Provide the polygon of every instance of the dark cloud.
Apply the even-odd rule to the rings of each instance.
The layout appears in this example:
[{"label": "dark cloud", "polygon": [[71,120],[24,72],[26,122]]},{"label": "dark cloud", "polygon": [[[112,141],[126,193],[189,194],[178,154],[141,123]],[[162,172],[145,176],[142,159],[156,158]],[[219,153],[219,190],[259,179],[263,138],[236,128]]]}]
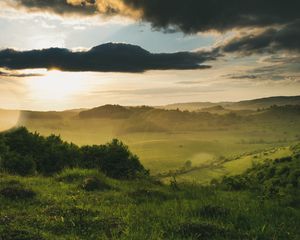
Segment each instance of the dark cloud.
[{"label": "dark cloud", "polygon": [[238,38],[233,39],[223,46],[222,49],[225,52],[239,52],[247,55],[255,53],[262,53],[266,52],[273,53],[277,52],[281,50],[288,51],[300,51],[300,20],[299,20],[289,24],[277,29],[273,28],[269,28],[261,33],[248,35]]},{"label": "dark cloud", "polygon": [[68,3],[68,0],[11,0],[10,2],[13,7],[20,8],[24,8],[30,11],[37,12],[39,11],[53,13],[61,15],[92,15],[96,14],[97,10],[97,8],[95,4],[95,1],[91,0],[84,0],[80,1],[80,4],[72,4]]},{"label": "dark cloud", "polygon": [[108,43],[93,48],[88,51],[78,52],[73,52],[67,49],[57,48],[52,48],[39,50],[23,51],[17,51],[10,49],[0,51],[0,67],[10,69],[32,69],[36,68],[59,69],[65,71],[88,71],[111,72],[143,72],[149,70],[161,70],[176,69],[180,70],[193,69],[201,69],[210,67],[208,66],[200,64],[206,61],[213,60],[218,56],[218,51],[204,52],[206,51],[190,52],[164,53],[157,54],[151,53],[138,46],[126,44]]},{"label": "dark cloud", "polygon": [[24,73],[8,72],[0,71],[0,77],[15,77],[19,78],[20,76],[20,78],[27,77],[32,77],[43,76],[42,74]]},{"label": "dark cloud", "polygon": [[259,77],[256,75],[248,74],[250,75],[225,75],[225,77],[228,77],[232,79],[256,79]]},{"label": "dark cloud", "polygon": [[299,81],[300,77],[300,57],[285,57],[275,56],[273,54],[271,58],[266,58],[261,64],[267,64],[267,66],[256,67],[252,69],[246,71],[242,73],[236,73],[228,74],[221,77],[233,79],[242,79],[254,81],[281,81],[285,80],[292,81]]},{"label": "dark cloud", "polygon": [[[256,30],[253,34],[244,33],[240,36],[233,39],[216,48],[211,52],[192,53],[188,52],[169,54],[152,54],[141,49],[135,51],[132,47],[119,45],[117,51],[112,48],[105,50],[103,46],[81,53],[74,53],[64,49],[50,49],[39,51],[16,52],[11,50],[2,51],[1,55],[15,56],[14,62],[0,60],[0,66],[6,66],[15,69],[32,66],[53,67],[73,71],[107,71],[140,72],[153,69],[188,69],[205,68],[198,64],[226,53],[238,53],[242,55],[248,55],[256,53],[275,53],[281,51],[300,52],[300,0],[294,0],[185,0],[10,0],[9,2],[14,4],[16,8],[24,8],[31,11],[49,12],[62,15],[76,14],[89,16],[99,14],[107,16],[117,15],[128,16],[134,19],[152,23],[153,28],[161,30],[168,34],[179,30],[188,33],[194,33],[212,30],[225,31],[247,27],[259,27],[260,31]],[[25,57],[31,61],[24,61]]]},{"label": "dark cloud", "polygon": [[182,31],[190,33],[209,30],[226,30],[238,27],[257,26],[268,26],[274,24],[280,24],[290,22],[298,18],[299,18],[300,0],[254,0],[212,0],[214,1],[201,0],[124,0],[128,5],[143,12],[143,19],[152,23],[154,27],[163,28],[171,26],[176,26]]},{"label": "dark cloud", "polygon": [[217,30],[222,31],[234,28],[258,26],[269,26],[275,24],[283,24],[292,22],[299,18],[300,0],[213,0],[209,1],[205,0],[10,0],[30,10],[38,10],[52,12],[59,14],[77,13],[81,14],[92,15],[96,12],[106,15],[124,15],[139,18],[152,24],[154,28],[171,29],[178,29],[184,32],[189,33],[211,30]]}]

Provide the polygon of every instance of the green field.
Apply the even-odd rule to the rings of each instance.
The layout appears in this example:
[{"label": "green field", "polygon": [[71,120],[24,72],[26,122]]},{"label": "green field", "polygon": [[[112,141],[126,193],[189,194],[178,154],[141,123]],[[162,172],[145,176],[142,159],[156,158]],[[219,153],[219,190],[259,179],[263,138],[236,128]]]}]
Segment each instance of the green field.
[{"label": "green field", "polygon": [[[0,240],[101,239],[118,239],[131,240],[150,239],[191,240],[206,239],[297,240],[300,236],[298,223],[300,218],[299,201],[300,172],[299,168],[300,152],[300,112],[299,107],[286,106],[248,112],[241,115],[232,112],[223,114],[186,112],[151,109],[134,109],[132,115],[123,118],[123,113],[130,114],[125,110],[114,112],[109,118],[106,111],[103,118],[102,108],[96,110],[97,117],[81,118],[77,112],[59,112],[45,113],[39,112],[25,113],[18,125],[25,125],[33,134],[22,128],[3,133],[1,149],[2,153],[0,179]],[[108,177],[116,169],[122,169],[117,173],[124,173],[127,165],[120,164],[126,160],[129,167],[132,155],[122,158],[118,157],[119,150],[112,145],[102,145],[115,137],[129,145],[129,150],[138,155],[142,164],[150,171],[150,175],[145,171],[128,178]],[[65,140],[82,146],[96,144],[96,153],[90,145],[85,153],[84,148],[65,143]],[[116,165],[96,165],[118,160]],[[57,133],[62,138],[52,137],[42,137]],[[24,169],[18,166],[25,160]],[[24,172],[27,169],[27,176],[18,176]]]},{"label": "green field", "polygon": [[[49,118],[49,113],[44,113],[44,117],[27,118],[20,123],[32,131],[36,131],[44,135],[58,134],[65,140],[81,145],[94,144],[102,144],[114,138],[118,138],[127,144],[133,152],[139,156],[142,163],[150,170],[153,175],[162,174],[182,168],[186,161],[191,161],[193,167],[198,169],[183,175],[178,179],[200,182],[209,182],[213,177],[243,171],[252,165],[252,159],[251,154],[256,151],[262,152],[266,149],[291,145],[299,140],[300,124],[300,116],[298,110],[283,107],[278,109],[267,109],[261,112],[252,111],[246,115],[225,115],[212,114],[208,115],[188,113],[176,111],[154,110],[138,115],[134,115],[129,118],[101,117],[81,119],[76,114],[60,115],[60,118]],[[214,167],[198,168],[210,162],[219,162],[223,159],[232,160],[240,156],[240,158],[221,167]]]},{"label": "green field", "polygon": [[[294,158],[285,158],[272,165],[264,165],[249,172],[249,183],[241,180],[248,174],[235,177],[219,185],[205,187],[198,184],[175,183],[163,185],[150,179],[126,181],[115,180],[105,176],[97,170],[67,169],[60,173],[50,177],[38,176],[23,177],[2,173],[0,180],[0,240],[14,240],[87,239],[116,239],[131,240],[150,239],[154,240],[165,239],[175,240],[188,239],[193,240],[228,239],[294,240],[299,239],[300,235],[298,223],[300,218],[299,205],[299,197],[297,190],[299,176],[299,154]],[[297,153],[291,148],[280,148],[264,152],[263,155],[277,157]],[[101,182],[101,187],[93,190],[87,190],[85,183],[87,179],[96,178]],[[236,163],[250,156],[244,156],[225,165],[228,171],[240,171]],[[259,184],[255,181],[262,175],[269,176]],[[274,169],[274,175],[270,175],[270,169]],[[279,189],[275,193],[274,186]],[[298,144],[297,151],[300,149]],[[230,184],[233,180],[234,185]]]}]

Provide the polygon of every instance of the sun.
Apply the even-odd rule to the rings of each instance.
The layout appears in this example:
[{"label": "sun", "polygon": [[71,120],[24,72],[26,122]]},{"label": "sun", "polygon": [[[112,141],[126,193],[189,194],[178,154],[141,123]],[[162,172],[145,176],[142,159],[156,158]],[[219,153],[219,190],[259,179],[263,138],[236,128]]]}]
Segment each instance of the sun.
[{"label": "sun", "polygon": [[85,87],[84,80],[81,73],[64,72],[57,70],[49,70],[42,73],[43,76],[30,79],[28,82],[29,87],[30,95],[37,100],[48,100],[59,101],[66,100],[79,93],[83,91]]}]

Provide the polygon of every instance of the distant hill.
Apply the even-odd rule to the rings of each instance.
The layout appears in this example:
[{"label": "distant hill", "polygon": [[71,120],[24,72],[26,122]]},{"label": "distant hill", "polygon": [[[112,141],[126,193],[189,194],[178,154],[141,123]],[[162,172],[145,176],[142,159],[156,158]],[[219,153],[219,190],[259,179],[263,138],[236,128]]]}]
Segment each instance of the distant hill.
[{"label": "distant hill", "polygon": [[83,119],[84,118],[108,118],[123,119],[131,117],[133,115],[139,115],[152,110],[155,108],[148,106],[138,106],[134,107],[128,106],[130,107],[118,105],[113,105],[107,104],[109,105],[105,105],[90,109],[79,112],[79,118]]},{"label": "distant hill", "polygon": [[80,112],[79,115],[80,118],[127,118],[131,115],[131,111],[127,108],[119,105],[105,105],[103,106],[97,107],[92,109]]},{"label": "distant hill", "polygon": [[178,109],[183,111],[187,110],[188,111],[197,111],[205,108],[209,108],[220,105],[224,105],[223,104],[208,102],[191,102],[189,103],[179,103],[171,104],[163,106],[158,107],[160,108],[170,110],[174,110]]},{"label": "distant hill", "polygon": [[226,106],[232,109],[253,109],[264,108],[268,108],[275,105],[279,106],[292,105],[300,105],[300,96],[290,96],[292,97],[284,96],[281,96],[277,97],[273,97],[265,98],[250,100],[242,101],[227,105],[229,106]]},{"label": "distant hill", "polygon": [[51,119],[62,119],[62,113],[60,112],[51,111],[47,112],[33,111],[21,111],[21,118],[24,119]]},{"label": "distant hill", "polygon": [[[18,125],[33,126],[47,125],[48,128],[53,129],[59,128],[70,122],[78,124],[86,124],[86,121],[95,119],[98,120],[89,122],[106,126],[108,132],[112,133],[143,132],[159,132],[208,130],[217,129],[217,130],[250,125],[256,126],[258,124],[272,123],[281,124],[297,124],[300,118],[300,95],[293,97],[275,97],[236,102],[208,103],[188,103],[169,105],[165,108],[144,106],[135,106],[105,105],[90,109],[77,109],[65,111],[51,111],[47,112],[35,111],[20,111],[20,117],[18,111],[0,110],[0,125],[4,130],[14,126],[18,121]],[[190,111],[185,110],[188,106]]]},{"label": "distant hill", "polygon": [[209,108],[220,106],[227,109],[234,110],[256,110],[259,108],[268,108],[274,105],[280,106],[289,105],[300,105],[300,96],[280,96],[276,97],[272,97],[241,101],[237,102],[219,102],[215,103],[209,102],[200,102],[182,103],[172,104],[160,107],[166,109],[176,109],[192,111],[197,111]]}]

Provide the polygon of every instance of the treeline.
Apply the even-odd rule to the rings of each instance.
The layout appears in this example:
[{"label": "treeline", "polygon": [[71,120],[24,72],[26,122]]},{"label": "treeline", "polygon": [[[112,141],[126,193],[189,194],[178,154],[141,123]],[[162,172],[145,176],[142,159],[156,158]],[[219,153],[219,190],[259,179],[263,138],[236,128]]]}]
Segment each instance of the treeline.
[{"label": "treeline", "polygon": [[132,179],[141,176],[149,175],[149,171],[144,168],[140,162],[137,156],[130,152],[127,146],[120,141],[116,139],[104,145],[84,146],[80,147],[74,144],[63,141],[60,136],[52,135],[45,137],[38,134],[29,132],[25,127],[20,127],[4,133],[0,134],[0,166],[1,170],[12,174],[27,175],[39,174],[46,175],[52,175],[61,171],[66,168],[73,168],[75,167],[91,169],[98,169],[110,177],[118,179]]}]

